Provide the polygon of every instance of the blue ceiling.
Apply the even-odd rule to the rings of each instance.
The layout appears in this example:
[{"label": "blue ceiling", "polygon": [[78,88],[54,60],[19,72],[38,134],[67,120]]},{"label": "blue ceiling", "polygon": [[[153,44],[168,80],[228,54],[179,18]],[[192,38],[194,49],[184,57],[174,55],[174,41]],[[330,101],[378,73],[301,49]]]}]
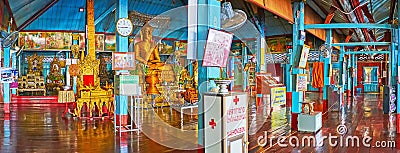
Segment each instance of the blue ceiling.
[{"label": "blue ceiling", "polygon": [[[79,12],[79,8],[85,8],[86,2],[85,0],[42,0],[38,1],[28,0],[9,0],[12,11],[18,28],[42,10],[44,13],[34,20],[21,31],[58,31],[81,32],[85,32],[85,17],[86,12]],[[154,36],[161,38],[170,38],[182,40],[187,40],[187,9],[185,6],[188,0],[129,0],[129,11],[135,11],[140,13],[154,16],[157,15],[170,16],[170,24],[167,26],[160,26],[160,28],[154,28]],[[96,33],[115,33],[115,11],[113,11],[115,7],[115,0],[95,0],[95,22],[98,21],[96,25]],[[291,34],[291,26],[284,20],[279,18],[275,18],[271,13],[267,13],[268,21],[275,21],[273,22],[267,22],[267,36],[276,35]],[[242,31],[236,31],[240,38],[255,38],[247,32],[243,31],[253,30],[253,27],[249,26],[244,26]],[[57,2],[47,10],[43,11],[45,7],[54,2]],[[136,35],[140,28],[135,27],[135,33]],[[234,8],[244,7],[240,5],[235,5]],[[185,9],[173,9],[181,7]]]},{"label": "blue ceiling", "polygon": [[[39,12],[54,1],[58,1],[56,3],[22,30],[27,31],[72,31],[85,32],[85,12],[78,12],[79,8],[85,8],[86,2],[85,0],[42,0],[38,1],[28,0],[9,0],[11,9],[13,13],[15,21],[18,28]],[[157,15],[177,7],[183,6],[187,4],[187,0],[129,0],[129,11],[133,10],[144,14],[153,15]],[[96,26],[96,32],[115,33],[115,11],[111,11],[115,6],[115,0],[95,0],[95,19],[101,19]]]}]

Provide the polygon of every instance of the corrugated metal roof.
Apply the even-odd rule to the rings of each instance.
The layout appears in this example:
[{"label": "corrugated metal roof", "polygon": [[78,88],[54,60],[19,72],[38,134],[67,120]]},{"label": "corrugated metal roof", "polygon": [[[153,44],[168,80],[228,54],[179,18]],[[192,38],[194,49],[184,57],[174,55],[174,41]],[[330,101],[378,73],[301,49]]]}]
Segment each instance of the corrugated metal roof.
[{"label": "corrugated metal roof", "polygon": [[[85,12],[78,12],[79,8],[86,6],[86,0],[60,0],[25,28],[22,30],[39,31],[85,31]],[[157,15],[174,8],[185,5],[187,4],[187,0],[129,0],[129,10],[133,10],[144,14],[153,15]],[[50,4],[53,0],[42,0],[38,1],[26,0],[10,0],[10,4],[18,27],[46,6],[45,4]],[[95,0],[95,20],[105,13],[109,13],[96,25],[96,32],[114,33],[115,31],[114,11],[108,12],[109,8],[113,6],[115,2],[114,0]]]},{"label": "corrugated metal roof", "polygon": [[42,0],[38,1],[28,0],[9,0],[10,7],[14,17],[16,25],[19,26],[26,22],[28,19],[35,15],[35,13],[46,7],[46,5],[48,5],[54,0]]},{"label": "corrugated metal roof", "polygon": [[[387,23],[389,18],[391,1],[389,0],[359,0],[360,4],[367,4],[369,12],[373,17],[375,23],[383,24],[381,23]],[[313,7],[312,7],[314,10],[318,9],[322,9],[326,14],[329,13],[331,6],[335,6],[334,1],[335,0],[309,0],[306,2],[311,2],[316,4],[319,8]],[[343,11],[335,10],[335,15],[332,22],[343,23],[349,22],[348,21],[347,15],[342,12]],[[377,29],[373,29],[378,42],[382,37],[383,39],[384,32],[387,30]],[[369,23],[369,21],[363,12],[364,18],[365,23]],[[358,40],[354,33],[352,38],[354,42]],[[395,17],[397,13],[397,9],[396,8],[394,12]],[[348,29],[345,33],[345,35],[348,35]],[[336,6],[336,7],[341,8],[340,6]],[[344,0],[347,1],[352,1],[350,0]]]}]

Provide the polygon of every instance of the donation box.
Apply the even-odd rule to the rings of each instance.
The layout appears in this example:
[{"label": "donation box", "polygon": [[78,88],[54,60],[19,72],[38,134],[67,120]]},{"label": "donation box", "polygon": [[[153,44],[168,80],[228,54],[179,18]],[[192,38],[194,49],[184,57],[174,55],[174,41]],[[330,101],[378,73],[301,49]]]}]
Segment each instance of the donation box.
[{"label": "donation box", "polygon": [[204,145],[206,153],[248,153],[248,104],[247,93],[231,92],[226,94],[210,93],[203,93],[204,101],[203,105],[204,111]]}]

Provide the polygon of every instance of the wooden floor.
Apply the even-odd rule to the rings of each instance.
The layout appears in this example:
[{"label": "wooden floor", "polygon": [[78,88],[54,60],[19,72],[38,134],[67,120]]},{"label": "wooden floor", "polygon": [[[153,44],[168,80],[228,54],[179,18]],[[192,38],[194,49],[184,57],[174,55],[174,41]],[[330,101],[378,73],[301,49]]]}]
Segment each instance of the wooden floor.
[{"label": "wooden floor", "polygon": [[[109,119],[100,120],[81,119],[77,120],[61,118],[65,107],[61,105],[39,103],[28,100],[19,99],[18,102],[14,101],[9,115],[0,114],[0,152],[117,152],[197,152],[197,117],[189,115],[190,111],[186,110],[183,121],[183,131],[181,125],[180,113],[176,110],[170,111],[169,107],[155,109],[143,110],[142,125],[143,130],[138,136],[137,133],[124,134],[120,137],[114,134],[113,129],[113,124]],[[310,135],[296,132],[290,130],[290,109],[275,110],[271,113],[269,108],[263,109],[256,109],[253,102],[249,107],[250,114],[249,119],[250,144],[249,145],[250,152],[397,152],[396,148],[368,148],[362,147],[354,148],[330,147],[327,140],[324,141],[325,146],[316,148],[310,147],[291,147],[283,148],[274,144],[263,147],[258,146],[257,142],[257,138],[263,135],[264,131],[268,131],[270,135],[280,136],[278,135],[287,136],[292,135],[302,137]],[[360,135],[365,126],[369,128],[374,140],[389,140],[388,131],[388,116],[382,114],[382,97],[375,95],[361,95],[353,102],[349,101],[346,105],[345,118],[346,124],[351,129],[348,134],[355,135]],[[333,96],[330,103],[332,111],[328,113],[324,119],[323,128],[316,136],[323,136],[336,132],[336,128],[339,123],[339,112],[334,109],[338,108],[337,97]],[[319,93],[311,93],[306,96],[312,99],[318,99]],[[3,110],[3,105],[0,101],[0,110]],[[398,138],[394,137],[394,141],[399,142]]]}]

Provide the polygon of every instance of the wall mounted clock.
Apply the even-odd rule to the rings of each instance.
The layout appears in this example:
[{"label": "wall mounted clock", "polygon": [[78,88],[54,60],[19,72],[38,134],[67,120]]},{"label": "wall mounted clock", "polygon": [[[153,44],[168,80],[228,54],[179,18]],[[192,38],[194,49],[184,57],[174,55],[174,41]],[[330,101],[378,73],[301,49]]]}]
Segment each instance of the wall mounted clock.
[{"label": "wall mounted clock", "polygon": [[117,31],[119,35],[126,37],[130,35],[133,31],[133,25],[131,21],[127,18],[121,18],[117,21],[116,26],[116,31]]}]

